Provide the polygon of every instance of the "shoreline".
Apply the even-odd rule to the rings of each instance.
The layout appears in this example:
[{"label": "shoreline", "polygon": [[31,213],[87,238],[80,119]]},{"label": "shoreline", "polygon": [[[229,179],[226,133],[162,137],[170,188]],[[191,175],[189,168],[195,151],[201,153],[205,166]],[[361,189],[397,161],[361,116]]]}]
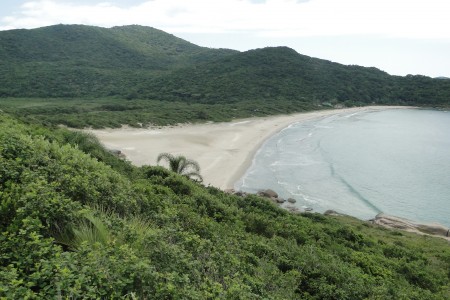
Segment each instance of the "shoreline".
[{"label": "shoreline", "polygon": [[[174,126],[147,128],[133,128],[125,126],[119,129],[84,130],[93,134],[108,148],[112,150],[120,150],[134,165],[156,165],[156,157],[163,152],[168,152],[175,155],[183,155],[198,162],[200,166],[205,185],[211,185],[224,190],[234,189],[234,184],[243,177],[253,162],[254,156],[267,140],[292,124],[328,117],[334,115],[395,109],[407,109],[416,107],[398,106],[370,106],[362,107],[324,110],[274,116],[239,119],[229,122],[198,124],[182,124]],[[437,236],[449,240],[441,231],[448,228],[436,223],[432,224],[423,224],[402,218],[379,214],[371,220],[374,224],[387,228],[398,229],[424,235]]]},{"label": "shoreline", "polygon": [[175,126],[152,128],[147,129],[124,127],[119,129],[85,130],[95,135],[108,149],[119,150],[134,164],[138,166],[145,165],[156,165],[156,157],[163,152],[167,152],[176,155],[183,155],[198,162],[201,168],[200,172],[204,179],[204,184],[214,186],[223,190],[233,188],[235,183],[243,176],[252,163],[255,155],[266,140],[292,124],[326,117],[339,114],[395,109],[412,108],[401,106],[369,106],[361,107],[324,110],[274,116],[239,119],[232,122],[197,124],[184,124]]}]

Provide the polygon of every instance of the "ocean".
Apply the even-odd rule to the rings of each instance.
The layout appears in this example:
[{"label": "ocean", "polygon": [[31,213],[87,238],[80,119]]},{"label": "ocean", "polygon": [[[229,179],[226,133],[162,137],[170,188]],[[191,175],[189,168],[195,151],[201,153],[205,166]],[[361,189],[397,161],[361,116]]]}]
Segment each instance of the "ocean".
[{"label": "ocean", "polygon": [[292,124],[267,140],[255,155],[252,165],[236,184],[234,189],[254,193],[263,189],[273,189],[283,198],[296,198],[295,206],[302,209],[309,208],[321,213],[329,209],[365,220],[370,219],[380,212],[421,222],[436,222],[450,227],[450,112],[434,110],[412,109],[387,109],[387,110],[340,114]]}]

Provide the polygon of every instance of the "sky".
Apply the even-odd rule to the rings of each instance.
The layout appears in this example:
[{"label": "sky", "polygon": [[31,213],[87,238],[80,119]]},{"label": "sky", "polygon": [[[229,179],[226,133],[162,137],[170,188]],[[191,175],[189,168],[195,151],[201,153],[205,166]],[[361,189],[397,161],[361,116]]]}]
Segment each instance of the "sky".
[{"label": "sky", "polygon": [[450,0],[444,0],[112,0],[108,1],[88,0],[0,0],[0,30],[27,29],[57,24],[81,24],[108,27],[135,24],[150,26],[167,32],[201,46],[216,48],[228,48],[243,51],[270,46],[287,46],[294,49],[299,53],[348,65],[359,65],[369,67],[375,67],[394,75],[418,74],[433,77],[443,76],[450,77]]}]

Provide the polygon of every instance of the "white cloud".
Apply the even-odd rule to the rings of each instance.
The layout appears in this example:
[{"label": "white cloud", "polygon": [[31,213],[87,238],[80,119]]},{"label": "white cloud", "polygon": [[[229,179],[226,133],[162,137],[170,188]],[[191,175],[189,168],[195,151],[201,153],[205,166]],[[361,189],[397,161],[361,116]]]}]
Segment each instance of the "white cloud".
[{"label": "white cloud", "polygon": [[193,33],[254,32],[260,36],[275,37],[295,37],[369,34],[394,37],[421,38],[450,38],[450,19],[447,15],[450,5],[447,0],[326,0],[299,1],[295,0],[192,0],[188,1],[176,0],[159,0],[147,1],[128,7],[118,6],[108,2],[93,4],[77,4],[76,1],[36,0],[24,3],[18,12],[1,20],[0,29],[23,28],[32,28],[59,23],[70,24],[85,24],[109,27],[117,25],[134,24],[148,25],[174,33]]}]

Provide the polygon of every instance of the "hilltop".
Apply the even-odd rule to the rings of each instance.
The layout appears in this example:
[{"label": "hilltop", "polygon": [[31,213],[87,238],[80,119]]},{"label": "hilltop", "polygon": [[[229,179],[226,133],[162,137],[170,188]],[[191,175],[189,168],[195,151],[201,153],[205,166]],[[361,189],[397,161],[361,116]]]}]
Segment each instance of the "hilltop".
[{"label": "hilltop", "polygon": [[31,30],[14,30],[0,32],[0,65],[4,71],[0,81],[0,96],[24,97],[92,97],[116,95],[123,95],[119,91],[128,91],[135,81],[144,78],[155,76],[159,73],[172,69],[214,59],[214,57],[235,53],[231,50],[212,50],[194,45],[157,29],[135,25],[129,26],[114,27],[109,29],[82,25],[57,25]]}]

